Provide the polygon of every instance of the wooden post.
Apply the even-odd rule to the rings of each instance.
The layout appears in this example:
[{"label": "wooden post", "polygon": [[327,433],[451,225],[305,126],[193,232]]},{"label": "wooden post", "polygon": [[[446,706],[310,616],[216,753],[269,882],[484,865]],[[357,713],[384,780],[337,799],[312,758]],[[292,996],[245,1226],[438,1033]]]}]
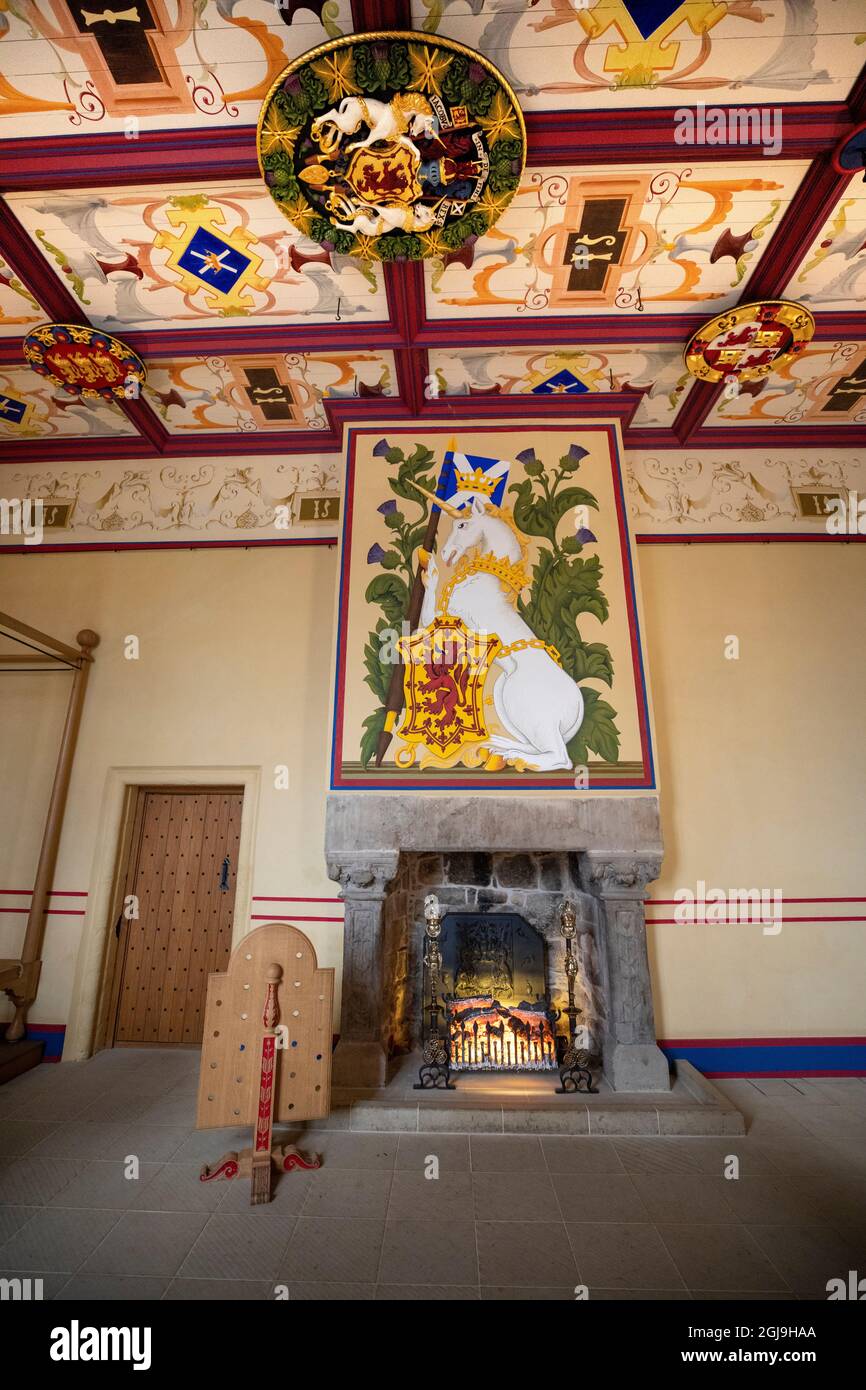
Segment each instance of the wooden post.
[{"label": "wooden post", "polygon": [[76,640],[80,649],[72,686],[44,831],[34,886],[21,954],[22,974],[12,987],[5,990],[15,1006],[15,1015],[6,1030],[6,1041],[17,1041],[24,1037],[28,1011],[35,999],[41,970],[41,956],[45,926],[45,914],[53,878],[73,760],[93,651],[100,641],[98,633],[85,629],[78,633]]},{"label": "wooden post", "polygon": [[282,967],[276,962],[267,968],[267,994],[262,1020],[263,1028],[258,1115],[254,1133],[251,1163],[251,1204],[264,1204],[271,1200],[272,1138],[277,1028],[280,1018],[277,991],[283,975]]}]

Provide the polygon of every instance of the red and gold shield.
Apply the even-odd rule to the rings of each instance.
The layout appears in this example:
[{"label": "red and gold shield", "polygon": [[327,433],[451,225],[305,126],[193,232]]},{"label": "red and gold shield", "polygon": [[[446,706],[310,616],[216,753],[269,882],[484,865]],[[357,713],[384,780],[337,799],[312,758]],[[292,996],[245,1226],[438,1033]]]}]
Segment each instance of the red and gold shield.
[{"label": "red and gold shield", "polygon": [[497,635],[478,633],[468,629],[459,618],[437,616],[429,626],[401,639],[397,644],[404,667],[405,716],[397,734],[408,743],[422,743],[442,758],[446,758],[466,744],[486,739],[488,735],[483,713],[483,691],[488,670],[502,644]]},{"label": "red and gold shield", "polygon": [[732,377],[744,382],[760,380],[795,361],[804,351],[815,330],[815,319],[801,304],[779,300],[741,305],[712,319],[692,337],[685,351],[685,366],[701,381],[715,382]]},{"label": "red and gold shield", "polygon": [[423,194],[416,177],[420,164],[420,156],[415,149],[392,142],[373,148],[360,149],[353,156],[346,174],[346,181],[362,200],[372,205],[396,203],[411,207]]}]

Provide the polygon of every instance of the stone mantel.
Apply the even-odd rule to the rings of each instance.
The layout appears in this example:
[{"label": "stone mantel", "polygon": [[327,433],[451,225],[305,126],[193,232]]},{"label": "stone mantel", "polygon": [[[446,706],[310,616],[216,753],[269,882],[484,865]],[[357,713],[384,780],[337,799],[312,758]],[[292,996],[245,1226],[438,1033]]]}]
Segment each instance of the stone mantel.
[{"label": "stone mantel", "polygon": [[369,792],[330,793],[327,798],[325,856],[400,851],[451,851],[484,849],[493,852],[522,851],[567,851],[624,856],[656,856],[660,862],[662,849],[657,795],[608,796],[505,794]]},{"label": "stone mantel", "polygon": [[406,901],[400,885],[401,856],[431,854],[567,854],[578,867],[580,887],[596,923],[595,931],[605,1003],[602,1047],[605,1075],[615,1090],[668,1090],[668,1065],[656,1042],[643,904],[647,887],[659,874],[662,856],[658,801],[655,795],[597,797],[526,794],[369,792],[332,793],[327,797],[325,851],[329,877],[339,884],[345,907],[342,1014],[340,1040],[334,1056],[334,1084],[344,1086],[383,1086],[388,1065],[381,1034],[389,969],[385,946],[386,898],[393,907]]}]

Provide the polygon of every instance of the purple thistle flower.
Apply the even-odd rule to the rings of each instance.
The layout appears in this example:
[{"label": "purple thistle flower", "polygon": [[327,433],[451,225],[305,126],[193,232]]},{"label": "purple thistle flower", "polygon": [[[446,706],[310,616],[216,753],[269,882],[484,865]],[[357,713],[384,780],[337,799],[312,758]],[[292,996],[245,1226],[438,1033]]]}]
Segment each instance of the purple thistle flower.
[{"label": "purple thistle flower", "polygon": [[367,564],[380,564],[385,557],[385,551],[378,543],[374,543],[368,552],[367,559]]},{"label": "purple thistle flower", "polygon": [[529,447],[516,455],[517,460],[525,465],[528,463],[537,461],[534,449],[535,448]]},{"label": "purple thistle flower", "polygon": [[582,544],[585,544],[597,541],[597,538],[592,531],[585,527],[581,527],[576,534],[576,540]]},{"label": "purple thistle flower", "polygon": [[380,457],[384,457],[389,450],[390,446],[387,440],[383,438],[375,445],[372,452],[374,456]]},{"label": "purple thistle flower", "polygon": [[381,504],[377,509],[378,512],[383,515],[387,515],[392,514],[397,511],[397,502],[393,499],[389,499]]},{"label": "purple thistle flower", "polygon": [[579,462],[586,456],[588,451],[580,446],[572,444],[569,449],[569,456],[575,463]]}]

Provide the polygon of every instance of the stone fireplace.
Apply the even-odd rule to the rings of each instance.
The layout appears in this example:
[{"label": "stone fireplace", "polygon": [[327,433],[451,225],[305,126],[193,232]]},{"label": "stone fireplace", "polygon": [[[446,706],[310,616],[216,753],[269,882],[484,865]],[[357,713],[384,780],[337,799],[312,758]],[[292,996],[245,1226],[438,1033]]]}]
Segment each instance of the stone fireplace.
[{"label": "stone fireplace", "polygon": [[330,793],[326,821],[326,854],[329,876],[338,883],[345,906],[341,1030],[334,1057],[333,1084],[346,1087],[383,1087],[387,1081],[389,1059],[421,1045],[423,1030],[423,907],[426,894],[436,893],[443,913],[491,924],[502,914],[517,914],[544,942],[547,995],[554,1011],[567,1003],[564,943],[559,933],[559,908],[570,897],[577,915],[578,998],[589,1051],[599,1058],[609,1085],[620,1091],[665,1091],[670,1087],[667,1062],[656,1043],[643,905],[647,885],[658,876],[662,856],[656,797],[551,797],[517,793],[497,794]]}]

